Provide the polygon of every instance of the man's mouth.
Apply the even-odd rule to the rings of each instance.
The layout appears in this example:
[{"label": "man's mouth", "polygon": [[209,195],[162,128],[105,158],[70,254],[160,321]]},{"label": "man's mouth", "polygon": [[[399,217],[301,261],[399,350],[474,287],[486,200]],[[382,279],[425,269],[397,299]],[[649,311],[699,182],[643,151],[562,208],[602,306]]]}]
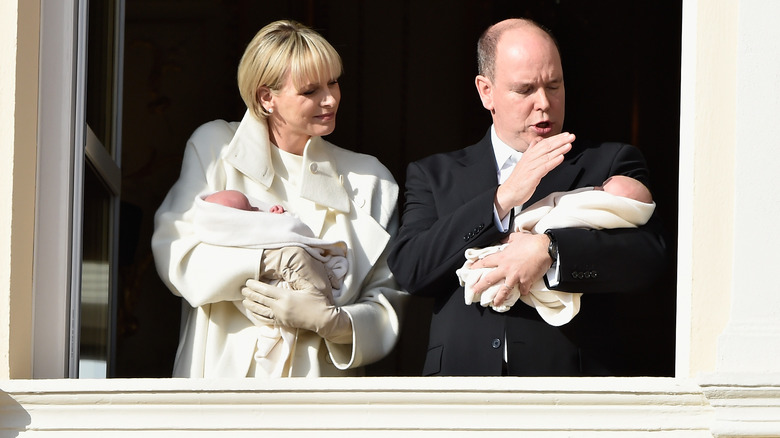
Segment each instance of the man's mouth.
[{"label": "man's mouth", "polygon": [[548,121],[543,121],[532,125],[534,129],[538,135],[544,135],[549,134],[552,130],[552,126],[554,125],[550,122]]}]

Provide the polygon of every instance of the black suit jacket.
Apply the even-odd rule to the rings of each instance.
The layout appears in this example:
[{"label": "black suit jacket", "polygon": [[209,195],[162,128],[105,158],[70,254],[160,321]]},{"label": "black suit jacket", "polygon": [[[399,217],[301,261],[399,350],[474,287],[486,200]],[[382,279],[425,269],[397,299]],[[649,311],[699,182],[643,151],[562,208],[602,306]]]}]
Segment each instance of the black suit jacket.
[{"label": "black suit jacket", "polygon": [[[561,263],[561,282],[555,289],[583,293],[581,311],[569,324],[559,327],[547,325],[535,310],[519,301],[507,313],[499,313],[478,304],[466,305],[455,271],[465,262],[464,252],[467,248],[493,245],[506,236],[494,224],[493,201],[498,185],[496,163],[489,133],[479,143],[457,151],[434,155],[410,164],[407,169],[406,196],[401,228],[389,254],[389,266],[402,286],[413,295],[433,297],[435,302],[423,375],[501,375],[506,347],[508,375],[548,376],[613,375],[625,369],[625,360],[610,312],[618,311],[615,296],[645,289],[656,281],[665,269],[666,249],[660,226],[655,215],[646,226],[635,229],[600,230],[568,229],[555,230]],[[648,171],[641,153],[633,146],[617,143],[590,143],[578,140],[560,165],[541,180],[527,206],[553,192],[598,185],[611,175],[625,175],[638,179],[650,188]]]}]

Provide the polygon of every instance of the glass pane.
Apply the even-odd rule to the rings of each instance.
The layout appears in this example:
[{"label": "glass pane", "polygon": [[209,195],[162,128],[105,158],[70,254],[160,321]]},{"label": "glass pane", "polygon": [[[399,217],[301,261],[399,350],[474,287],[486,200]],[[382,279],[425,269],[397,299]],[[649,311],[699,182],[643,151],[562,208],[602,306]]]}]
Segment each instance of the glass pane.
[{"label": "glass pane", "polygon": [[110,339],[111,279],[110,272],[111,250],[111,198],[107,190],[98,178],[91,166],[85,166],[84,195],[83,246],[81,302],[79,378],[107,378],[108,361],[110,350]]},{"label": "glass pane", "polygon": [[93,130],[100,141],[112,157],[114,156],[112,136],[113,132],[113,104],[115,71],[114,64],[115,21],[113,1],[90,1],[89,6],[88,53],[87,62],[87,82],[86,113],[87,123]]}]

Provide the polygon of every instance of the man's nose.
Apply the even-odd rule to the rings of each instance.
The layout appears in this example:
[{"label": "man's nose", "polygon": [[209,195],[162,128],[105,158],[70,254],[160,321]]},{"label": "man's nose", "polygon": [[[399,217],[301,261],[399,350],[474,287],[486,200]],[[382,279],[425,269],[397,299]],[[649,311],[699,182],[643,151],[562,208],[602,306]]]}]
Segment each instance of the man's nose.
[{"label": "man's nose", "polygon": [[549,109],[550,104],[548,95],[547,91],[544,87],[540,87],[537,91],[537,96],[536,103],[537,109],[544,110]]}]

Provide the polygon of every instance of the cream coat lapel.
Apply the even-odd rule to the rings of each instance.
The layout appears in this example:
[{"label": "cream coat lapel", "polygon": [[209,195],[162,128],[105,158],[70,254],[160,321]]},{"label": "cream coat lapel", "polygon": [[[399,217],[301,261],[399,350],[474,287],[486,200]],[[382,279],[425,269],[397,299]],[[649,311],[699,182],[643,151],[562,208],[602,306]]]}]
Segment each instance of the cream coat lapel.
[{"label": "cream coat lapel", "polygon": [[253,180],[267,188],[271,185],[275,174],[272,164],[269,147],[271,146],[266,124],[257,120],[247,111],[244,116],[225,152],[224,160],[232,166]]},{"label": "cream coat lapel", "polygon": [[343,213],[350,213],[350,199],[341,181],[343,177],[339,175],[334,161],[328,152],[323,139],[319,137],[312,137],[305,147],[303,156],[304,160],[303,165],[302,179],[300,187],[300,196],[316,203],[339,211]]}]

